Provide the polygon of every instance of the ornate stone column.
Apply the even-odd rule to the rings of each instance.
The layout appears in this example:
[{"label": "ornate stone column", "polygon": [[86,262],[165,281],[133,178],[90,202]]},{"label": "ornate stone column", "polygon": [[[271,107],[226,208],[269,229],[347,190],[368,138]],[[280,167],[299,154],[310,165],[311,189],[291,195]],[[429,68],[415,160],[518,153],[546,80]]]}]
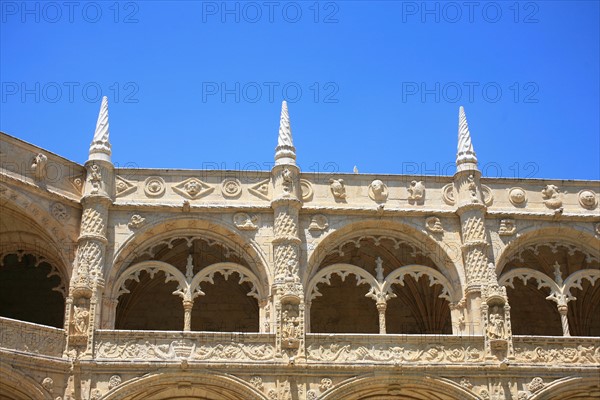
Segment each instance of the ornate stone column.
[{"label": "ornate stone column", "polygon": [[512,355],[512,338],[509,307],[506,294],[506,289],[498,284],[494,266],[489,260],[489,251],[491,247],[491,240],[485,228],[485,216],[487,209],[485,198],[480,181],[481,173],[477,166],[477,159],[473,146],[464,108],[460,106],[459,115],[458,150],[456,162],[457,168],[454,178],[454,186],[457,202],[457,213],[460,217],[462,242],[461,246],[466,278],[465,300],[470,334],[483,334],[486,339],[485,343],[487,356],[502,360]]},{"label": "ornate stone column", "polygon": [[100,314],[104,284],[104,275],[106,259],[108,212],[114,196],[114,167],[111,161],[111,147],[109,142],[108,99],[103,97],[94,137],[90,148],[88,161],[86,162],[87,176],[81,201],[83,207],[74,272],[71,279],[67,304],[70,308],[66,311],[67,319],[65,323],[68,332],[66,351],[71,357],[82,358],[93,358],[93,340],[94,330],[100,326]]},{"label": "ornate stone column", "polygon": [[466,278],[466,285],[465,294],[467,317],[467,334],[482,334],[482,328],[480,323],[481,309],[481,291],[486,279],[488,262],[488,237],[485,227],[485,215],[487,207],[484,202],[480,182],[481,174],[477,166],[477,158],[474,151],[464,109],[460,106],[459,115],[458,150],[456,162],[457,170],[454,176],[454,186],[457,208],[456,212],[460,218],[462,242],[461,246]]},{"label": "ornate stone column", "polygon": [[274,189],[274,195],[271,205],[274,211],[274,230],[273,247],[275,274],[274,284],[272,290],[275,307],[276,339],[277,352],[279,356],[295,357],[304,353],[305,320],[303,290],[299,272],[300,262],[299,211],[302,207],[299,169],[296,165],[296,156],[293,144],[289,115],[285,100],[282,105],[278,142],[275,157],[275,165],[272,170],[272,182]]}]

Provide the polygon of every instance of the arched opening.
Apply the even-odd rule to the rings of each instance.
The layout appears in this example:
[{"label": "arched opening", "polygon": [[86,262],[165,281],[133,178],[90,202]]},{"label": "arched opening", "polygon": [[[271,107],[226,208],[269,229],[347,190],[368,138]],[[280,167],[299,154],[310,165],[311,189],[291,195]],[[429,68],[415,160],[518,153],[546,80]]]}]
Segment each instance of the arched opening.
[{"label": "arched opening", "polygon": [[0,316],[59,328],[63,328],[65,303],[62,291],[62,283],[60,277],[53,267],[42,259],[31,254],[23,253],[12,253],[4,256],[0,265]]},{"label": "arched opening", "polygon": [[377,308],[374,300],[365,296],[371,288],[366,284],[357,285],[355,276],[350,275],[343,280],[339,275],[331,275],[330,284],[320,283],[317,288],[322,295],[314,299],[311,304],[310,320],[311,332],[318,333],[379,333]]},{"label": "arched opening", "polygon": [[581,288],[576,287],[571,290],[571,294],[577,299],[569,301],[568,316],[571,336],[600,336],[600,308],[600,280],[595,281],[594,285],[588,280],[581,280]]},{"label": "arched opening", "polygon": [[176,236],[154,242],[139,251],[131,264],[116,281],[113,291],[118,300],[116,308],[115,329],[193,330],[232,332],[260,332],[260,316],[258,299],[264,297],[260,283],[254,274],[243,256],[223,243],[205,237],[189,236]]},{"label": "arched opening", "polygon": [[[361,236],[350,236],[325,254],[309,284],[310,314],[310,331],[316,333],[384,333],[425,334],[452,334],[452,327],[449,300],[449,291],[454,293],[454,289],[433,260],[429,251],[413,243],[396,237],[383,235],[365,235]],[[314,289],[315,281],[318,291],[323,296],[315,296]],[[340,277],[352,272],[345,280]]]},{"label": "arched opening", "polygon": [[239,282],[239,273],[234,273],[226,277],[221,274],[215,274],[212,279],[214,283],[203,282],[200,286],[204,295],[197,297],[194,303],[191,316],[191,329],[195,331],[247,332],[259,332],[259,306],[256,298],[247,294],[253,293],[253,285],[249,282]]},{"label": "arched opening", "polygon": [[506,258],[506,263],[501,269],[500,283],[507,286],[507,294],[511,310],[512,333],[516,335],[569,336],[600,336],[600,324],[595,317],[600,311],[600,285],[596,284],[600,276],[600,262],[599,257],[567,242],[542,242],[520,247]]},{"label": "arched opening", "polygon": [[513,287],[507,287],[508,302],[511,306],[510,314],[512,331],[513,335],[559,336],[563,335],[561,324],[561,319],[555,303],[546,299],[550,292],[548,288],[538,288],[537,284],[532,280],[527,281],[525,285],[522,280],[515,279]]},{"label": "arched opening", "polygon": [[445,289],[440,285],[430,286],[426,276],[418,280],[411,276],[406,276],[404,280],[404,286],[397,284],[392,285],[393,293],[397,296],[387,301],[386,317],[387,333],[396,334],[451,334],[452,330],[449,303],[446,299],[440,297]]},{"label": "arched opening", "polygon": [[178,284],[173,281],[165,282],[167,278],[164,272],[160,271],[153,275],[143,270],[139,275],[139,282],[132,280],[126,282],[126,287],[129,292],[122,295],[119,299],[116,314],[115,328],[127,330],[182,330],[184,325],[183,307],[181,298],[172,293],[177,290]]}]

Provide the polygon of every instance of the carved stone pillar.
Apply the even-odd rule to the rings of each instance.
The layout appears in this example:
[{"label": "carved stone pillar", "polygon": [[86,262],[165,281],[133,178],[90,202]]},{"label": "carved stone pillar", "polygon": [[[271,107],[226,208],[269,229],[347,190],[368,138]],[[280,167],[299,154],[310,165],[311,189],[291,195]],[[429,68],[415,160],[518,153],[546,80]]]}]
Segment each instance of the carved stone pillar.
[{"label": "carved stone pillar", "polygon": [[289,115],[286,102],[282,102],[282,106],[278,141],[275,157],[275,165],[272,170],[272,182],[274,190],[274,196],[271,203],[274,213],[274,237],[272,242],[273,246],[275,278],[272,290],[273,300],[275,306],[276,340],[277,352],[280,357],[286,356],[291,361],[297,356],[304,354],[305,331],[305,313],[303,289],[300,277],[300,259],[299,212],[302,206],[299,168],[295,164],[296,156],[293,144]]},{"label": "carved stone pillar", "polygon": [[94,330],[100,327],[100,305],[102,301],[107,244],[107,228],[109,208],[112,203],[114,195],[114,168],[110,160],[110,144],[108,140],[108,104],[105,96],[102,102],[95,133],[90,149],[89,159],[86,163],[87,175],[82,200],[82,214],[74,272],[71,279],[67,304],[71,307],[66,312],[67,317],[65,324],[68,332],[66,350],[69,355],[73,357],[93,358],[93,340]]},{"label": "carved stone pillar", "polygon": [[562,328],[563,332],[563,336],[567,337],[572,335],[570,335],[570,333],[568,320],[567,316],[568,310],[568,305],[566,304],[560,304],[559,306],[558,304],[558,309],[561,319]]},{"label": "carved stone pillar", "polygon": [[193,305],[193,301],[187,300],[183,300],[184,316],[184,325],[183,330],[186,331],[191,331],[191,316]]},{"label": "carved stone pillar", "polygon": [[385,302],[378,302],[376,305],[378,311],[379,317],[379,333],[382,334],[386,334],[386,319],[385,312],[386,314],[387,303]]}]

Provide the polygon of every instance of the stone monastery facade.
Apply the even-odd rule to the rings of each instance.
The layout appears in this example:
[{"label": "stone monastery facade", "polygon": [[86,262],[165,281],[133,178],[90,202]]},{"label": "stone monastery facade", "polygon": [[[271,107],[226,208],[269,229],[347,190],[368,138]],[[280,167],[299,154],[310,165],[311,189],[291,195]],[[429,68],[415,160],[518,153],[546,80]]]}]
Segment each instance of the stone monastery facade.
[{"label": "stone monastery facade", "polygon": [[161,399],[244,400],[476,400],[579,400],[600,398],[600,182],[527,179],[482,178],[463,108],[460,112],[455,176],[403,176],[335,173],[330,175],[301,172],[297,166],[287,105],[283,102],[274,168],[265,172],[117,169],[111,162],[107,98],[103,99],[87,162],[83,166],[5,134],[0,134],[0,399],[95,400],[157,400]]}]

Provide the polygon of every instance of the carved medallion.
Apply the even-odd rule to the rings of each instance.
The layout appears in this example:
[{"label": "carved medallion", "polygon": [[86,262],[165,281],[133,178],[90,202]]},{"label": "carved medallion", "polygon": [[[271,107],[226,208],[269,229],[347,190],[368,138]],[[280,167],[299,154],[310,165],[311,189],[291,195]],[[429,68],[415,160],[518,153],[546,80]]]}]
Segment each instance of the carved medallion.
[{"label": "carved medallion", "polygon": [[197,199],[207,195],[214,191],[214,187],[207,184],[198,179],[193,177],[194,178],[189,178],[178,184],[173,187],[173,191],[187,198],[192,199]]},{"label": "carved medallion", "polygon": [[145,184],[144,191],[148,197],[161,197],[165,192],[165,184],[164,180],[160,177],[150,177],[145,180]]},{"label": "carved medallion", "polygon": [[254,230],[258,229],[258,217],[255,215],[251,215],[247,213],[242,212],[236,213],[233,217],[233,222],[236,227],[241,230]]},{"label": "carved medallion", "polygon": [[54,383],[52,378],[48,377],[47,377],[43,379],[42,383],[42,387],[51,394],[53,391],[53,387]]},{"label": "carved medallion", "polygon": [[118,386],[122,383],[122,378],[118,375],[112,375],[109,380],[108,388],[110,390]]},{"label": "carved medallion", "polygon": [[67,208],[62,204],[60,203],[53,203],[50,208],[51,213],[55,219],[56,219],[61,222],[63,222],[67,220],[69,216]]},{"label": "carved medallion", "polygon": [[347,195],[346,194],[346,190],[344,184],[344,180],[342,179],[330,179],[329,181],[330,185],[330,189],[336,201],[345,201]]},{"label": "carved medallion", "polygon": [[302,200],[305,202],[312,200],[313,195],[313,191],[311,183],[308,180],[302,179],[300,181]]},{"label": "carved medallion", "polygon": [[372,182],[369,186],[369,197],[373,200],[377,202],[385,202],[388,197],[388,189],[386,185],[382,181],[377,179]]},{"label": "carved medallion", "polygon": [[80,195],[83,191],[84,183],[85,183],[85,179],[83,175],[77,175],[69,178],[69,181],[71,184],[77,191]]},{"label": "carved medallion", "polygon": [[593,191],[589,190],[583,190],[579,192],[578,197],[579,203],[583,208],[590,209],[595,209],[598,203],[596,194]]},{"label": "carved medallion", "polygon": [[542,378],[540,377],[536,377],[532,379],[532,380],[528,385],[528,389],[533,393],[539,391],[544,388],[545,384]]},{"label": "carved medallion", "polygon": [[522,207],[526,205],[527,201],[527,196],[525,190],[519,187],[514,187],[509,190],[509,201],[516,207]]},{"label": "carved medallion", "polygon": [[442,188],[442,198],[445,203],[449,205],[454,205],[455,203],[455,199],[454,186],[451,182]]},{"label": "carved medallion", "polygon": [[485,205],[489,207],[493,204],[493,194],[492,189],[485,185],[482,185],[481,188],[483,197],[483,201]]},{"label": "carved medallion", "polygon": [[235,198],[240,196],[242,192],[242,188],[241,184],[239,180],[235,178],[227,178],[222,182],[221,189],[222,193],[224,197],[229,198]]}]

